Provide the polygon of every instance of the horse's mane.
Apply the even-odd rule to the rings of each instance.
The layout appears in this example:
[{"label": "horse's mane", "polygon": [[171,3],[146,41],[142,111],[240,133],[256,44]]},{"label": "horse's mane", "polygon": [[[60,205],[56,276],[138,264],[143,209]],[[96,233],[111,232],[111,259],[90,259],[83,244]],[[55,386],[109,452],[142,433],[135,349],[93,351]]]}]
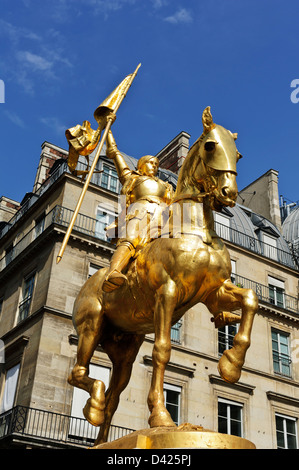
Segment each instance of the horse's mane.
[{"label": "horse's mane", "polygon": [[[175,194],[178,194],[187,187],[192,184],[193,186],[193,180],[192,180],[195,168],[198,164],[198,159],[200,159],[198,152],[205,134],[204,132],[190,148],[186,157],[180,170]],[[194,158],[197,156],[199,158]]]}]

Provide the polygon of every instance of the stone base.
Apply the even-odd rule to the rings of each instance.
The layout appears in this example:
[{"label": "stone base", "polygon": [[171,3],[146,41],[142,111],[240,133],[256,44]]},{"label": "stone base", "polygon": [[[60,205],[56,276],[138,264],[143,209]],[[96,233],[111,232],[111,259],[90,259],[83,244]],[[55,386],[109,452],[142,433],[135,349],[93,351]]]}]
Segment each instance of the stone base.
[{"label": "stone base", "polygon": [[172,427],[158,427],[136,431],[112,442],[96,445],[89,449],[185,449],[256,449],[256,446],[251,442],[243,438],[231,435],[223,434],[204,429],[200,426],[196,426],[186,423],[176,428]]}]

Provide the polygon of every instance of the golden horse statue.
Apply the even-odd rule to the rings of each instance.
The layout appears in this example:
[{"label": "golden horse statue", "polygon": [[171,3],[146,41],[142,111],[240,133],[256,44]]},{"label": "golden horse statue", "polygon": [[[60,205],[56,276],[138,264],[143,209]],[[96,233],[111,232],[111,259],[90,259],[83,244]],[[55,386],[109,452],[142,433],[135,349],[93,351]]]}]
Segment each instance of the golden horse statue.
[{"label": "golden horse statue", "polygon": [[[161,235],[142,248],[136,258],[131,261],[126,273],[127,282],[117,290],[107,293],[102,290],[107,268],[101,269],[88,279],[77,296],[74,307],[73,320],[78,336],[77,361],[68,379],[71,385],[84,389],[91,394],[83,410],[85,418],[92,424],[101,427],[95,444],[106,443],[112,418],[118,406],[120,394],[128,384],[135,359],[146,334],[154,333],[155,337],[152,355],[153,373],[148,397],[149,427],[175,426],[164,404],[163,385],[165,368],[170,359],[171,349],[170,329],[191,307],[200,302],[206,305],[213,316],[216,327],[235,322],[241,323],[234,338],[232,348],[225,351],[219,361],[218,370],[223,379],[232,383],[238,381],[249,345],[253,321],[258,305],[257,295],[251,290],[238,287],[231,282],[231,262],[227,248],[214,231],[213,210],[220,210],[224,206],[234,206],[237,197],[236,164],[240,156],[235,144],[236,135],[221,126],[214,124],[209,107],[203,111],[203,133],[190,149],[181,168],[170,212],[169,226],[162,231]],[[109,386],[106,392],[103,382],[89,377],[89,364],[95,349],[99,344],[112,361],[113,367]],[[240,308],[241,316],[229,313]]]}]

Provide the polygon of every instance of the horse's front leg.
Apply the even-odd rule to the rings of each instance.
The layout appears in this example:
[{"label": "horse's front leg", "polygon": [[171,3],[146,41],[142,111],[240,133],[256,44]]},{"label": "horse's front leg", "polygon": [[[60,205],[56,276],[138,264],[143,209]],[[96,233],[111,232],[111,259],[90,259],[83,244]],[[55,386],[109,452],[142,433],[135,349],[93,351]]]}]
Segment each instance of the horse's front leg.
[{"label": "horse's front leg", "polygon": [[174,282],[170,280],[160,288],[156,294],[156,300],[154,316],[155,340],[152,356],[153,366],[153,372],[150,390],[148,397],[148,404],[150,412],[149,423],[150,427],[167,426],[175,426],[171,417],[164,404],[164,398],[163,387],[165,370],[166,366],[170,359],[171,351],[171,328],[172,316],[176,302],[176,287]]},{"label": "horse's front leg", "polygon": [[105,396],[105,386],[103,382],[89,377],[89,364],[95,350],[99,343],[101,327],[103,319],[102,311],[100,303],[94,299],[89,299],[85,301],[81,301],[80,306],[74,316],[74,321],[78,337],[77,361],[68,379],[68,383],[75,387],[81,388],[89,393],[90,397],[87,401],[83,411],[85,417],[93,426],[99,426],[104,420]]},{"label": "horse's front leg", "polygon": [[220,359],[218,369],[221,376],[226,382],[234,383],[238,381],[240,377],[243,364],[244,364],[246,352],[250,345],[251,332],[255,313],[257,312],[258,306],[258,299],[256,294],[253,290],[240,288],[234,285],[231,281],[227,280],[223,284],[219,289],[210,294],[205,303],[212,314],[216,315],[223,311],[232,311],[238,308],[242,308],[242,312],[239,329],[233,340],[233,347],[229,350],[224,351],[223,355]]}]

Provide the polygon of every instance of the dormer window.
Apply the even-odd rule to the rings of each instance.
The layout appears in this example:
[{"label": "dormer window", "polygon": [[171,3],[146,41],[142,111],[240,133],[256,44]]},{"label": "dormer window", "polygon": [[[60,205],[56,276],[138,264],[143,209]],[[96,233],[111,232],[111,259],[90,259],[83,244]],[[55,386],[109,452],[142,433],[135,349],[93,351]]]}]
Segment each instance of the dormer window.
[{"label": "dormer window", "polygon": [[215,212],[216,230],[217,233],[219,237],[224,239],[226,240],[230,240],[230,218],[227,216],[221,213]]},{"label": "dormer window", "polygon": [[278,259],[277,252],[277,238],[266,233],[262,232],[262,239],[261,241],[263,242],[262,251],[263,255],[271,259],[276,260]]}]

